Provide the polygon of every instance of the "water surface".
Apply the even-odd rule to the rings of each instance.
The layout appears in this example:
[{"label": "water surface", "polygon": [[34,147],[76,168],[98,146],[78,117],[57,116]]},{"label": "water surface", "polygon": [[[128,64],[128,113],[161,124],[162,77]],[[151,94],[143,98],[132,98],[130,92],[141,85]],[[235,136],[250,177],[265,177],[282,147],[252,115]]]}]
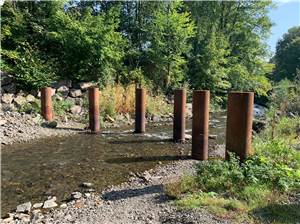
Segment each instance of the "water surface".
[{"label": "water surface", "polygon": [[[59,201],[68,198],[71,192],[78,190],[83,190],[78,186],[83,182],[92,182],[95,190],[100,191],[109,186],[118,184],[127,180],[129,172],[141,172],[156,166],[159,161],[164,162],[172,161],[185,158],[190,153],[191,147],[190,141],[185,144],[176,144],[171,141],[172,133],[172,125],[168,124],[153,125],[149,124],[147,127],[147,134],[133,134],[130,126],[121,130],[105,130],[102,134],[96,135],[84,134],[84,133],[66,137],[53,137],[35,141],[28,143],[17,144],[2,147],[1,182],[2,198],[1,203],[2,211],[2,215],[11,210],[16,208],[18,204],[30,201],[33,203],[42,202],[49,196],[57,196]],[[224,142],[224,131],[225,117],[221,114],[216,114],[211,119],[210,134],[218,134],[217,140],[210,140],[210,144],[219,144]],[[191,122],[187,121],[187,133],[191,135]]]}]

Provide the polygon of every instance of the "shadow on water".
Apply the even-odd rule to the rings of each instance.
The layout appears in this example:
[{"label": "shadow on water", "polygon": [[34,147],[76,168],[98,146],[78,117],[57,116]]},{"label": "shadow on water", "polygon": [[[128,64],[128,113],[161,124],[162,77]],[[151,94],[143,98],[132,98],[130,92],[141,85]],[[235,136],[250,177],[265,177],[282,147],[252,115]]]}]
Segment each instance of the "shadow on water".
[{"label": "shadow on water", "polygon": [[111,163],[128,163],[145,162],[150,162],[165,161],[169,161],[184,160],[192,158],[189,156],[154,156],[146,157],[142,156],[144,157],[125,157],[117,158],[106,160],[106,162]]}]

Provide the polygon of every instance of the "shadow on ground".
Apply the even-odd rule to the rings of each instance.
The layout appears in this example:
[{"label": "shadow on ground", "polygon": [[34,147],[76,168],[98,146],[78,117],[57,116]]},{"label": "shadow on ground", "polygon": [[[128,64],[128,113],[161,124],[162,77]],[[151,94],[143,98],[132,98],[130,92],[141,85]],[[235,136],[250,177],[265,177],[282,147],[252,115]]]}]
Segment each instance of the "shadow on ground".
[{"label": "shadow on ground", "polygon": [[141,196],[148,194],[160,193],[163,192],[163,186],[161,185],[153,185],[148,187],[133,189],[128,189],[115,191],[111,191],[103,194],[102,197],[103,200],[108,201],[115,201],[119,200],[124,199]]},{"label": "shadow on ground", "polygon": [[260,208],[256,209],[253,211],[253,215],[264,223],[299,223],[300,217],[300,206],[299,201],[298,203],[292,204],[278,204],[280,203],[271,204],[267,206]]}]

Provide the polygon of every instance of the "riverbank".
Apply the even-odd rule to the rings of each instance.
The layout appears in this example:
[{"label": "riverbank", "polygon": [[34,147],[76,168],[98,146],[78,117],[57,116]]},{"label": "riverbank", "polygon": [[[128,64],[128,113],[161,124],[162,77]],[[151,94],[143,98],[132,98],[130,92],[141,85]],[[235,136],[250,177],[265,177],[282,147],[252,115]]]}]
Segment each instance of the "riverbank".
[{"label": "riverbank", "polygon": [[58,209],[53,209],[43,213],[38,209],[32,210],[29,214],[17,213],[10,213],[10,216],[1,221],[4,223],[83,223],[102,223],[111,224],[118,223],[128,224],[135,223],[139,224],[150,223],[154,224],[157,223],[230,223],[228,220],[220,219],[212,215],[203,209],[191,210],[183,210],[175,207],[165,194],[163,185],[170,182],[178,180],[183,174],[191,174],[195,172],[194,166],[197,162],[194,160],[187,159],[176,161],[164,166],[160,166],[152,170],[146,171],[141,174],[132,174],[131,178],[126,182],[118,186],[111,187],[104,191],[100,194],[94,193],[85,194],[80,198],[76,200],[71,200]]},{"label": "riverbank", "polygon": [[43,138],[58,136],[62,136],[69,135],[85,131],[86,125],[82,123],[74,121],[63,122],[59,121],[52,123],[56,126],[51,126],[51,124],[44,121],[39,114],[29,114],[7,111],[9,112],[1,112],[0,117],[1,133],[0,131],[1,143],[3,145],[9,145],[15,143],[20,143],[38,139]]}]

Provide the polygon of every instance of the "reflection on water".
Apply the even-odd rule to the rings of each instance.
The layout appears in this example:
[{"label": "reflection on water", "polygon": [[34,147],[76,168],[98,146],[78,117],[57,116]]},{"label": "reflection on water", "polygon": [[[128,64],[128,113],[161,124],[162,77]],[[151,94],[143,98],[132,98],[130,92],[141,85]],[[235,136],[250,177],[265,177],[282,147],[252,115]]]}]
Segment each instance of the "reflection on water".
[{"label": "reflection on water", "polygon": [[[80,190],[79,185],[83,182],[93,182],[95,190],[100,191],[112,184],[118,184],[124,181],[130,172],[140,172],[154,167],[159,161],[164,162],[181,159],[183,155],[188,155],[191,148],[191,144],[176,144],[171,141],[172,131],[172,126],[168,125],[163,125],[156,127],[148,125],[147,130],[147,134],[132,134],[132,130],[107,130],[98,135],[80,134],[67,137],[56,137],[39,140],[30,143],[16,144],[12,146],[6,146],[2,147],[2,159],[1,182],[2,198],[1,205],[3,214],[16,207],[16,205],[29,201],[33,203],[44,201],[49,195],[55,195],[60,200],[66,199],[74,190]],[[209,141],[216,141],[223,144],[224,134],[224,119],[217,115],[218,119],[212,118],[210,134],[218,134],[218,139]],[[188,121],[187,132],[191,132],[191,125]]]}]

